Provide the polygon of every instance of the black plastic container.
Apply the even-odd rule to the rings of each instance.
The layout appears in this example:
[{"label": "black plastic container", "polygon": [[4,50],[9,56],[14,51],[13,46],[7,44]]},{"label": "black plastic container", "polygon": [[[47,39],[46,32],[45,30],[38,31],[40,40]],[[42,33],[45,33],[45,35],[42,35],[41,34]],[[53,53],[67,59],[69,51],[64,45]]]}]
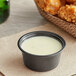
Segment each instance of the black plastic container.
[{"label": "black plastic container", "polygon": [[[24,63],[27,67],[33,70],[42,72],[51,70],[57,67],[57,66],[59,62],[61,53],[64,48],[66,44],[64,39],[58,35],[54,33],[45,31],[33,31],[35,32],[31,32],[24,35],[18,40],[18,46],[19,48],[22,52]],[[62,49],[60,50],[56,53],[48,55],[37,55],[26,52],[21,48],[21,45],[23,41],[29,39],[27,38],[35,37],[36,36],[45,36],[52,37],[58,40],[62,45]],[[47,44],[47,46],[48,46],[48,45]]]}]

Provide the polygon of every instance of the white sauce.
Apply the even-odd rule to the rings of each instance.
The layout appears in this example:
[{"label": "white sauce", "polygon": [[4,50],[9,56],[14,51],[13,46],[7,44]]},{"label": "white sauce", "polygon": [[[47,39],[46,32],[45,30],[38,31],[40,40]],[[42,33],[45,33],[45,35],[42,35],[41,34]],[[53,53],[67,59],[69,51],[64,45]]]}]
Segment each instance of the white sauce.
[{"label": "white sauce", "polygon": [[39,55],[47,55],[55,53],[61,50],[62,48],[62,47],[61,43],[57,40],[53,38],[45,36],[38,36],[30,38],[26,40],[25,39],[21,46],[22,49],[27,52],[32,54]]}]

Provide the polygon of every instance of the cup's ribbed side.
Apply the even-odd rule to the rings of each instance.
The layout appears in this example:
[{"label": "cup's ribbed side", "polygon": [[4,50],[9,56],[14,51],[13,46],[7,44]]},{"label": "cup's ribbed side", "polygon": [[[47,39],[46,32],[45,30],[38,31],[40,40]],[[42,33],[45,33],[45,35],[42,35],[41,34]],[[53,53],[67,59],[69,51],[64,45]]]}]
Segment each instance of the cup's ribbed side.
[{"label": "cup's ribbed side", "polygon": [[[70,34],[74,37],[76,38],[76,25],[68,22],[57,17],[49,14],[44,11],[37,6],[39,11],[42,16],[51,22],[52,22],[62,29],[69,33]],[[38,4],[36,3],[35,1],[36,5]]]}]

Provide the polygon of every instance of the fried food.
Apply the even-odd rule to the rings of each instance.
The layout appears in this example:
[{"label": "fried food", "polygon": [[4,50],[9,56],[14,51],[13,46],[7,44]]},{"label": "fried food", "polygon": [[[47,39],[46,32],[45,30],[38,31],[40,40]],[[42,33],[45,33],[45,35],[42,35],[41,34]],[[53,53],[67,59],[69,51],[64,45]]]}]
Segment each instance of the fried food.
[{"label": "fried food", "polygon": [[56,15],[61,5],[61,4],[60,0],[35,0],[39,2],[38,3],[39,7],[43,9],[45,11],[53,15]]},{"label": "fried food", "polygon": [[47,5],[45,9],[45,11],[46,11],[52,14],[53,15],[57,14],[58,11],[61,5],[60,0],[45,0],[45,2]]},{"label": "fried food", "polygon": [[40,8],[44,9],[46,6],[46,2],[45,4],[44,0],[35,0]]},{"label": "fried food", "polygon": [[65,0],[69,3],[73,3],[76,2],[76,0]]},{"label": "fried food", "polygon": [[46,12],[50,14],[55,15],[57,14],[59,18],[60,17],[62,19],[72,23],[76,24],[76,0],[36,0],[39,7]]},{"label": "fried food", "polygon": [[68,5],[61,7],[58,12],[58,16],[63,19],[69,22],[75,23],[76,25],[76,6],[74,5]]}]

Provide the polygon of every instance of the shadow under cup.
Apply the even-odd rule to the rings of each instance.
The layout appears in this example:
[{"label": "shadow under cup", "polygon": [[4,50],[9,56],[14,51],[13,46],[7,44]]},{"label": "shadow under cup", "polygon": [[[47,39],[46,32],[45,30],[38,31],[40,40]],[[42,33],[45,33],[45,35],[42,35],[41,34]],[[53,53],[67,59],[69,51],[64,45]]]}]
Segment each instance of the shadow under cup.
[{"label": "shadow under cup", "polygon": [[[64,39],[60,36],[54,33],[46,31],[33,31],[35,32],[31,32],[24,35],[18,40],[18,46],[19,48],[22,52],[24,63],[27,67],[35,71],[38,71],[42,72],[51,70],[57,67],[57,66],[59,62],[61,53],[64,48],[66,44]],[[37,55],[29,53],[25,51],[21,48],[21,45],[25,39],[26,41],[27,39],[32,37],[36,37],[37,36],[46,36],[54,38],[59,41],[62,45],[62,49],[57,52],[53,54],[47,55]]]}]

